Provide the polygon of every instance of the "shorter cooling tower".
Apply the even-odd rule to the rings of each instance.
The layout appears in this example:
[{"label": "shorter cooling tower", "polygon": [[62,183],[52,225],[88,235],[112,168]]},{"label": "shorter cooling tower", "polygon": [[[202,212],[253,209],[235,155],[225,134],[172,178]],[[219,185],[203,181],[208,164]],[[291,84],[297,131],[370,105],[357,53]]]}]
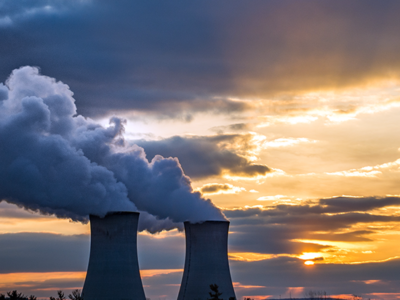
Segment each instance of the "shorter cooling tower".
[{"label": "shorter cooling tower", "polygon": [[91,243],[89,263],[83,290],[82,295],[85,300],[145,300],[145,296],[140,275],[137,254],[137,230],[139,213],[133,212],[114,212],[108,214],[103,218],[91,215],[90,217],[91,233]]},{"label": "shorter cooling tower", "polygon": [[217,284],[222,295],[220,297],[225,300],[235,296],[230,273],[227,250],[227,245],[229,225],[229,221],[207,221],[202,223],[194,224],[187,222],[184,223],[186,236],[186,252],[184,272],[178,298],[178,300],[206,300],[210,297],[209,293],[211,284]]}]

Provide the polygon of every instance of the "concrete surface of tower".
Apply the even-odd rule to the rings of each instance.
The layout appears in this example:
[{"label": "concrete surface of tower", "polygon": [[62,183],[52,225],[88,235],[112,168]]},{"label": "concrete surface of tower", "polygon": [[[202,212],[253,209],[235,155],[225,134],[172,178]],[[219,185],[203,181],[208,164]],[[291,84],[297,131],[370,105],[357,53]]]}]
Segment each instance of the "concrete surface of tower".
[{"label": "concrete surface of tower", "polygon": [[145,300],[145,296],[139,270],[137,254],[137,230],[139,213],[135,212],[114,212],[108,214],[103,218],[91,215],[90,217],[91,231],[91,242],[89,263],[86,277],[82,293],[84,300]]},{"label": "concrete surface of tower", "polygon": [[229,225],[229,221],[206,221],[202,223],[192,224],[188,222],[184,222],[186,237],[186,252],[184,272],[178,298],[178,300],[191,300],[198,299],[205,300],[210,298],[210,284],[217,284],[220,292],[222,292],[221,298],[225,300],[235,296],[231,278],[228,259],[227,246]]}]

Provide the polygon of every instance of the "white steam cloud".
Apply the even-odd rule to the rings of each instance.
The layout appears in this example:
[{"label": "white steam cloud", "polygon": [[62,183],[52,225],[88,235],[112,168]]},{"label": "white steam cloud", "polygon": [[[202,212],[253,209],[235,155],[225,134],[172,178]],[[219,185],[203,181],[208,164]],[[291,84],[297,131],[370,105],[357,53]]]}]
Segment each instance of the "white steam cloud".
[{"label": "white steam cloud", "polygon": [[199,193],[193,192],[190,180],[184,173],[177,159],[157,156],[149,163],[142,148],[128,145],[124,139],[124,121],[115,117],[110,120],[110,127],[104,128],[92,120],[77,115],[73,95],[68,86],[49,77],[41,75],[36,67],[23,67],[13,71],[5,85],[0,83],[0,199],[28,209],[84,222],[89,214],[103,216],[110,211],[142,211],[139,229],[154,232],[182,227],[181,221],[225,220],[224,214],[208,200],[203,199]]}]

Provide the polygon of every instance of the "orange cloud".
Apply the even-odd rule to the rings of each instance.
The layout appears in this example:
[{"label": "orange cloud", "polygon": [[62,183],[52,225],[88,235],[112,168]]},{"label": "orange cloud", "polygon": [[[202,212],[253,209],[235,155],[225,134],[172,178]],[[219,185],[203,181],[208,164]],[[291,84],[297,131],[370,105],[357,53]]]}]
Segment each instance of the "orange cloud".
[{"label": "orange cloud", "polygon": [[261,288],[265,288],[266,286],[249,285],[243,285],[239,282],[233,282],[233,286],[236,288],[248,289]]},{"label": "orange cloud", "polygon": [[229,253],[229,258],[232,260],[243,261],[247,261],[249,262],[254,261],[258,261],[275,258],[279,256],[280,255],[271,254],[267,254],[248,252],[236,252],[234,253]]},{"label": "orange cloud", "polygon": [[147,270],[140,270],[140,273],[142,278],[147,277],[151,277],[159,275],[169,274],[174,273],[183,272],[183,269],[149,269]]},{"label": "orange cloud", "polygon": [[21,287],[30,288],[34,288],[39,285],[39,284],[49,280],[69,281],[72,280],[82,281],[82,284],[86,276],[86,272],[32,272],[26,273],[10,273],[0,274],[0,289],[6,289],[11,287],[16,288],[23,288]]}]

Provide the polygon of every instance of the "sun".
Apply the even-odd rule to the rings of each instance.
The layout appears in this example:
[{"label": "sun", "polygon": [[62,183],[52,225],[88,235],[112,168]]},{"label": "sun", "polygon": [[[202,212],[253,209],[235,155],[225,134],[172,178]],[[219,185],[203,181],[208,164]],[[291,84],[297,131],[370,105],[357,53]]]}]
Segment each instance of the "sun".
[{"label": "sun", "polygon": [[314,265],[314,262],[312,261],[305,261],[304,264],[309,266]]},{"label": "sun", "polygon": [[299,256],[300,259],[307,260],[315,259],[315,258],[323,256],[320,254],[322,253],[310,252],[303,252],[301,256]]}]

